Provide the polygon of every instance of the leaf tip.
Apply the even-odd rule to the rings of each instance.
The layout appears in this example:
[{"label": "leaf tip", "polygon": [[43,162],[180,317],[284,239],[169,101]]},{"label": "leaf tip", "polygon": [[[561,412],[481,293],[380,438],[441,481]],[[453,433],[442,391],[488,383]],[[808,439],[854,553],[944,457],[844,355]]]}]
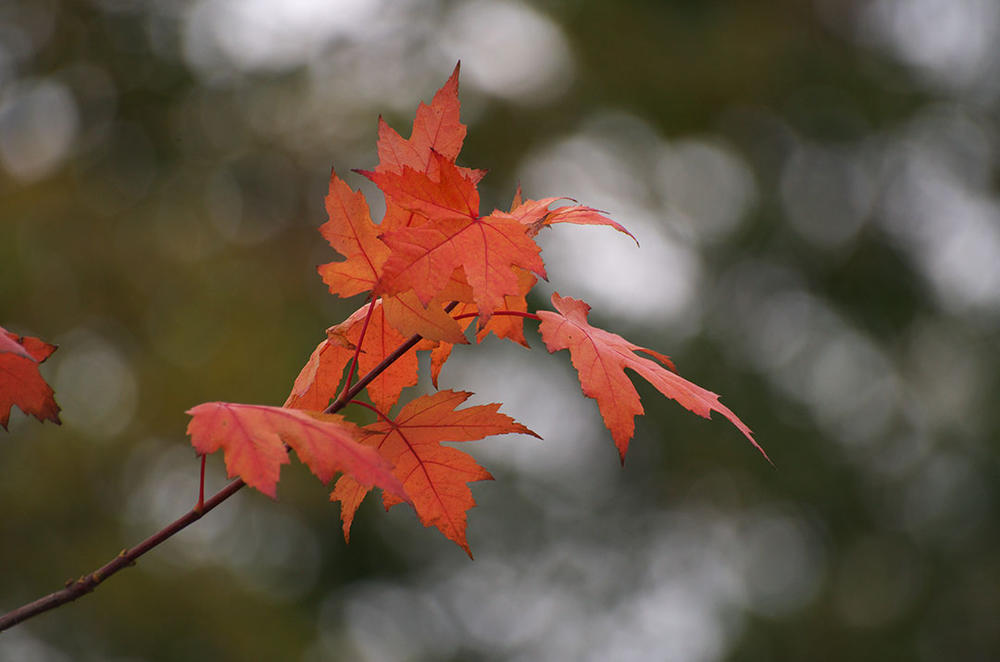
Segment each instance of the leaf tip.
[{"label": "leaf tip", "polygon": [[543,437],[526,426],[522,424],[518,423],[518,428],[517,432],[530,436],[532,436],[540,440],[545,441]]},{"label": "leaf tip", "polygon": [[752,436],[748,436],[752,444],[763,456],[771,466],[776,469],[776,465],[771,459],[763,448],[756,441]]}]

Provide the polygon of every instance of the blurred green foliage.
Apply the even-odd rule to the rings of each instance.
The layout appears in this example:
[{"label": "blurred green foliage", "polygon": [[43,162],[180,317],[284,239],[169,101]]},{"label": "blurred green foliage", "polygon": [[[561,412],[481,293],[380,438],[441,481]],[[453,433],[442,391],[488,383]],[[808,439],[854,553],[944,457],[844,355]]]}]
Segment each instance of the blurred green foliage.
[{"label": "blurred green foliage", "polygon": [[[751,427],[778,467],[772,470],[726,423],[701,421],[640,385],[647,412],[622,470],[591,402],[580,397],[564,357],[491,343],[446,371],[449,387],[473,388],[546,437],[543,445],[499,438],[477,445],[498,482],[478,485],[469,527],[475,562],[400,507],[387,515],[369,498],[346,545],[325,488],[297,464],[284,470],[277,503],[245,492],[87,597],[0,636],[0,660],[483,659],[748,660],[987,659],[1000,649],[1000,491],[997,325],[1000,311],[1000,216],[995,36],[1000,16],[988,3],[896,0],[734,2],[334,3],[144,2],[140,0],[10,0],[0,6],[0,325],[61,345],[44,370],[64,411],[61,428],[15,415],[0,450],[0,609],[14,608],[88,571],[185,512],[196,498],[198,464],[185,439],[186,409],[205,400],[279,404],[323,331],[357,306],[328,296],[314,266],[336,258],[318,234],[329,170],[372,167],[379,113],[405,135],[413,113],[462,59],[463,117],[471,127],[460,162],[489,169],[482,206],[506,206],[518,181],[528,197],[571,194],[637,231],[645,257],[616,262],[606,234],[560,262],[559,247],[574,230],[553,231],[542,257],[584,269],[552,271],[553,287],[594,304],[594,322],[674,357],[683,375],[717,392]],[[581,280],[600,267],[620,271],[621,313]],[[209,488],[224,484],[222,460],[211,458]],[[624,276],[642,258],[659,270]]]}]

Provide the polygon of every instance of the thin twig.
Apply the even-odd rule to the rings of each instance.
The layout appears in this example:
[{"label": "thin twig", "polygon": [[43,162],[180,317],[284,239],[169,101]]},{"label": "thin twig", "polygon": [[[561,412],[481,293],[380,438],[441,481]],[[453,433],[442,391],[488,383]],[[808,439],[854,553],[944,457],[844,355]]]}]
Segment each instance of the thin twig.
[{"label": "thin twig", "polygon": [[[423,339],[419,334],[415,334],[387,356],[352,387],[342,392],[333,403],[325,409],[323,413],[335,413],[358,395],[363,389],[389,366]],[[443,310],[448,313],[457,306],[459,302],[452,302]]]},{"label": "thin twig", "polygon": [[163,529],[132,548],[123,550],[110,561],[98,569],[75,580],[70,580],[64,589],[52,593],[11,611],[0,618],[0,631],[7,629],[27,619],[72,601],[92,591],[105,580],[122,569],[135,564],[137,559],[166,540],[196,521],[241,489],[245,484],[240,478],[229,484],[204,503],[200,509],[195,508]]},{"label": "thin twig", "polygon": [[[139,558],[205,515],[245,486],[242,478],[233,481],[207,500],[203,500],[203,495],[199,494],[199,503],[186,514],[132,548],[123,550],[107,563],[96,570],[77,579],[68,581],[65,588],[14,609],[0,617],[0,632],[40,614],[51,610],[89,593],[110,577],[124,568],[134,565]],[[418,343],[423,337],[414,335],[402,344],[350,388],[345,391],[326,409],[324,413],[335,413],[341,409],[392,363]],[[444,309],[449,313],[458,303],[454,302]]]}]

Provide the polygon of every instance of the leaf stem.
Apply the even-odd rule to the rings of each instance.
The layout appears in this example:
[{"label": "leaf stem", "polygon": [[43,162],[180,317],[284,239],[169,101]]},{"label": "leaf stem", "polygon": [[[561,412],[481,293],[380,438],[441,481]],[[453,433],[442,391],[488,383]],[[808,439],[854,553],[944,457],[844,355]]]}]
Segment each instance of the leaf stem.
[{"label": "leaf stem", "polygon": [[[541,318],[537,315],[533,313],[509,310],[499,310],[493,311],[492,315],[497,316],[516,316],[534,320],[540,322]],[[454,319],[456,320],[479,316],[479,312],[472,312],[470,313],[465,313],[455,316]]]},{"label": "leaf stem", "polygon": [[389,423],[393,423],[392,419],[377,408],[369,404],[359,400],[351,400],[349,404],[357,405],[368,409],[375,413],[375,414]]},{"label": "leaf stem", "polygon": [[203,453],[199,455],[201,460],[200,465],[199,498],[194,510],[203,511],[204,505],[205,467],[206,469],[206,455]]},{"label": "leaf stem", "polygon": [[348,390],[359,363],[359,358],[369,323],[373,313],[376,302],[376,298],[374,292],[369,298],[370,301],[353,358],[343,389],[336,400],[341,400],[344,393]]}]

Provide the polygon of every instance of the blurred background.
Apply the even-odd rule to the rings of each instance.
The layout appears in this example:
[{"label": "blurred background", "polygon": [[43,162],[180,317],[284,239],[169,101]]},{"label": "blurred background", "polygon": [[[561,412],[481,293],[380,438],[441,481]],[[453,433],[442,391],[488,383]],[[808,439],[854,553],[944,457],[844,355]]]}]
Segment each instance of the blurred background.
[{"label": "blurred background", "polygon": [[[407,135],[418,101],[429,100],[460,59],[463,119],[470,127],[460,164],[491,169],[481,187],[484,210],[508,205],[518,182],[530,198],[565,195],[604,210],[638,236],[641,248],[607,228],[556,227],[540,238],[551,281],[532,303],[543,308],[552,289],[593,304],[592,322],[673,357],[682,375],[714,391],[750,426],[777,465],[772,469],[723,418],[705,422],[640,384],[646,408],[623,469],[593,401],[583,398],[566,353],[549,356],[535,334],[531,351],[494,340],[455,352],[441,386],[473,390],[546,438],[499,437],[466,445],[498,480],[476,484],[468,534],[476,561],[400,506],[388,514],[369,496],[345,545],[327,489],[296,463],[284,469],[277,503],[247,490],[83,599],[0,635],[2,661],[139,660],[596,660],[637,661],[991,659],[1000,654],[1000,365],[1000,113],[1000,5],[992,0],[559,1],[205,0],[3,0],[0,4],[0,325],[61,345],[43,369],[63,409],[61,428],[13,414],[10,433],[0,435],[0,612],[57,589],[186,512],[197,498],[198,462],[185,435],[187,408],[210,399],[278,405],[323,332],[361,304],[329,296],[314,268],[336,257],[317,232],[331,166],[367,192],[377,219],[381,196],[349,169],[374,167],[377,116]],[[221,458],[209,461],[209,490],[226,483]]]}]

